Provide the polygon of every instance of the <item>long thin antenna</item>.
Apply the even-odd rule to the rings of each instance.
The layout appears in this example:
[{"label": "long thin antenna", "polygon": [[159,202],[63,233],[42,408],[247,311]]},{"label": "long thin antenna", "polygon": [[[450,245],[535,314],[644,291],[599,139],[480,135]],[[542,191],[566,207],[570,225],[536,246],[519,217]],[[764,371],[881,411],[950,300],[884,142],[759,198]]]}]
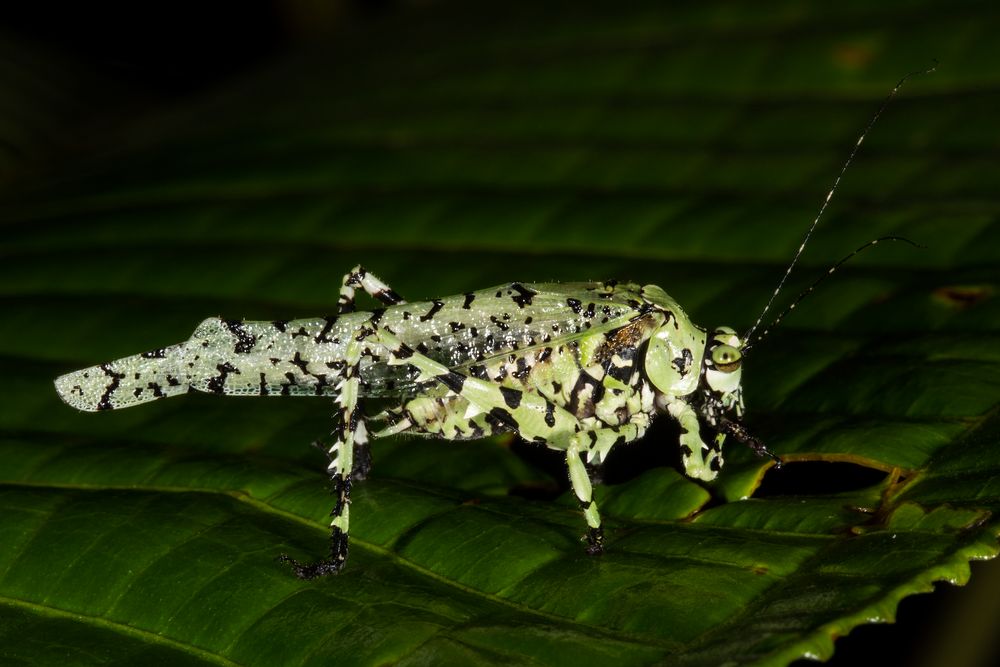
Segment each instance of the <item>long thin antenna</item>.
[{"label": "long thin antenna", "polygon": [[[912,72],[902,77],[886,97],[859,137],[833,183],[796,253],[763,310],[750,330],[742,337],[742,341],[749,341],[762,322],[778,294],[779,294],[800,257],[830,202],[844,174],[853,161],[863,142],[892,99],[907,80],[913,76],[933,73],[938,65],[936,59],[930,68],[925,70]],[[742,349],[746,350],[749,345],[744,345]]]},{"label": "long thin antenna", "polygon": [[741,351],[745,352],[767,336],[771,330],[777,326],[787,315],[793,311],[800,302],[843,265],[859,253],[884,241],[901,241],[918,248],[924,247],[906,238],[897,236],[885,236],[873,240],[859,247],[832,266],[806,289],[801,292],[786,309],[779,314],[754,340],[746,342]]}]

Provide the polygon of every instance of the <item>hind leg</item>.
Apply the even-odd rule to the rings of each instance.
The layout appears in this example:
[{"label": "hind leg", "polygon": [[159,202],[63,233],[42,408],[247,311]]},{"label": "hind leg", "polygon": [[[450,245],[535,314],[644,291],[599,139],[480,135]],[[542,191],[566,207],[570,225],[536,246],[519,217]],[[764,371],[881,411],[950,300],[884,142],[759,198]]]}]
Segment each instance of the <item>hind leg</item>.
[{"label": "hind leg", "polygon": [[340,314],[355,312],[355,288],[359,286],[371,297],[386,305],[394,305],[406,302],[403,298],[386,284],[369,272],[363,266],[357,265],[343,278],[338,301]]},{"label": "hind leg", "polygon": [[[354,454],[357,448],[367,450],[368,436],[365,419],[358,405],[360,380],[359,371],[361,357],[365,354],[373,354],[374,347],[378,345],[371,336],[374,324],[363,325],[352,338],[345,353],[344,363],[337,384],[339,391],[336,401],[337,410],[334,442],[328,453],[330,461],[327,471],[330,478],[335,501],[331,514],[330,552],[327,558],[307,564],[295,560],[286,555],[281,555],[280,560],[289,563],[298,577],[304,579],[311,579],[339,572],[346,563],[349,544],[349,512],[351,485],[356,471]],[[368,464],[360,462],[363,469]]]},{"label": "hind leg", "polygon": [[[355,301],[356,287],[360,287],[371,297],[386,305],[405,304],[405,300],[385,283],[369,272],[362,265],[358,265],[343,277],[338,301],[340,314],[354,312],[356,308]],[[355,481],[365,480],[371,468],[371,453],[367,438],[356,435],[354,449],[354,462],[351,474],[351,478]]]}]

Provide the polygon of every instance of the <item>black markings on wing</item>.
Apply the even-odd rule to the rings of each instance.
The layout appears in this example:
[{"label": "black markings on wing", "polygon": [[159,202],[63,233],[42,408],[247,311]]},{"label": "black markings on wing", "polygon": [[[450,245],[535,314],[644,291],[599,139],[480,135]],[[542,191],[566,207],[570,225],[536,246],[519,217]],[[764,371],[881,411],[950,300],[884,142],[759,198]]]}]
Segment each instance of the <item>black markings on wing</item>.
[{"label": "black markings on wing", "polygon": [[436,313],[437,313],[444,307],[444,302],[439,300],[433,300],[431,307],[426,314],[419,317],[419,322],[427,322],[433,319]]},{"label": "black markings on wing", "polygon": [[[195,390],[230,395],[334,395],[337,391],[336,386],[343,369],[337,365],[344,357],[347,337],[344,332],[358,328],[371,319],[371,313],[289,321],[246,321],[236,322],[217,319],[205,320],[187,344],[188,349],[198,351],[183,357],[184,380]],[[229,345],[235,338],[237,346]]]},{"label": "black markings on wing", "polygon": [[333,316],[328,316],[324,318],[324,326],[314,338],[314,341],[319,344],[332,342],[329,335],[337,321],[339,317]]},{"label": "black markings on wing", "polygon": [[114,371],[108,364],[104,364],[99,367],[110,379],[104,392],[97,403],[97,410],[108,410],[113,408],[111,398],[120,385],[122,379],[125,378],[125,374]]},{"label": "black markings on wing", "polygon": [[82,411],[101,411],[124,408],[161,398],[186,393],[190,388],[182,366],[187,348],[184,343],[118,359],[114,361],[69,373],[56,379],[55,386],[60,397],[69,405]]},{"label": "black markings on wing", "polygon": [[218,375],[209,379],[206,384],[207,390],[213,393],[220,394],[224,393],[227,379],[229,375],[234,373],[239,374],[240,370],[228,362],[224,362],[217,365]]},{"label": "black markings on wing", "polygon": [[298,382],[296,374],[292,372],[286,372],[285,374],[286,382],[281,385],[281,395],[290,395],[291,393],[292,387],[297,386]]},{"label": "black markings on wing", "polygon": [[257,341],[257,337],[248,331],[244,323],[237,320],[223,320],[224,324],[236,339],[236,343],[233,350],[237,354],[249,354],[253,349]]},{"label": "black markings on wing", "polygon": [[511,327],[499,317],[495,315],[490,315],[490,322],[497,328],[502,332],[510,331]]},{"label": "black markings on wing", "polygon": [[530,374],[531,368],[528,363],[526,358],[523,356],[518,356],[515,361],[515,370],[511,371],[511,376],[519,380],[523,380]]},{"label": "black markings on wing", "polygon": [[510,286],[510,291],[517,293],[512,296],[512,300],[521,308],[532,304],[532,299],[537,293],[537,292],[524,286],[519,283],[512,283]]},{"label": "black markings on wing", "polygon": [[[411,348],[448,367],[472,375],[469,366],[483,366],[513,352],[519,356],[530,357],[546,347],[555,348],[565,340],[613,329],[627,324],[638,312],[631,304],[641,305],[637,288],[620,286],[614,292],[600,283],[522,283],[517,282],[431,301],[417,302],[387,308],[379,324],[386,327]],[[406,365],[374,364],[364,359],[361,371],[366,396],[413,395],[419,391],[415,383],[416,373]],[[503,374],[526,376],[531,368],[513,367]],[[572,305],[578,303],[578,312]]]},{"label": "black markings on wing", "polygon": [[298,368],[302,375],[310,375],[308,368],[308,362],[302,358],[301,351],[296,350],[292,359],[290,362],[292,365]]}]

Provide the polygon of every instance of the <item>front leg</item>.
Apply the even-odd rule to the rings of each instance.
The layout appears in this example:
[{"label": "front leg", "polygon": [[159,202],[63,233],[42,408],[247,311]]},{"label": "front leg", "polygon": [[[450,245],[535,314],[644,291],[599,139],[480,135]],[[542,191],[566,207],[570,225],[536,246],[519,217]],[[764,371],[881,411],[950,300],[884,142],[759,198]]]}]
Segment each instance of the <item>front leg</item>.
[{"label": "front leg", "polygon": [[667,403],[667,409],[670,415],[678,421],[681,430],[680,441],[681,457],[684,468],[685,474],[692,478],[708,481],[714,480],[722,466],[721,444],[718,440],[711,446],[703,441],[700,434],[700,423],[696,412],[689,403],[682,398],[676,398]]},{"label": "front leg", "polygon": [[780,469],[783,463],[781,458],[769,450],[760,439],[750,434],[742,423],[732,421],[723,417],[719,420],[720,434],[720,439],[727,434],[751,448],[757,456],[762,457],[767,456],[773,460],[775,469]]},{"label": "front leg", "polygon": [[358,265],[343,277],[338,300],[340,314],[355,312],[355,287],[360,286],[370,296],[386,305],[393,305],[405,303],[403,298],[386,284],[369,272],[363,266]]}]

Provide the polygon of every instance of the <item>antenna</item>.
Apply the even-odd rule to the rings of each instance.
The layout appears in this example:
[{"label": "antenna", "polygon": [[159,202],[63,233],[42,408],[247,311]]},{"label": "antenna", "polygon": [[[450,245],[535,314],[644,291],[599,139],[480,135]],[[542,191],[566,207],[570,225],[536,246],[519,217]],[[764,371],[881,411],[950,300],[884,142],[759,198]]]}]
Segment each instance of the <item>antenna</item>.
[{"label": "antenna", "polygon": [[[863,142],[892,99],[907,80],[914,76],[932,73],[936,70],[937,62],[935,59],[929,69],[911,72],[901,78],[886,97],[861,134],[854,145],[848,157],[840,170],[792,260],[768,301],[765,307],[750,330],[742,337],[742,341],[749,341],[762,322],[777,296],[784,286],[789,276],[799,259],[838,187],[842,178],[854,159]],[[847,259],[868,246],[874,245],[877,241],[885,239],[878,239],[864,246],[837,264],[827,275],[837,268]],[[750,345],[746,344],[740,350],[745,351]],[[777,325],[777,320],[772,325]]]},{"label": "antenna", "polygon": [[836,263],[797,296],[790,305],[775,318],[753,341],[749,341],[742,347],[741,352],[745,352],[767,336],[771,330],[777,326],[797,305],[840,267],[856,255],[884,241],[901,241],[918,248],[924,247],[906,238],[897,236],[885,236],[870,241],[859,247]]}]

